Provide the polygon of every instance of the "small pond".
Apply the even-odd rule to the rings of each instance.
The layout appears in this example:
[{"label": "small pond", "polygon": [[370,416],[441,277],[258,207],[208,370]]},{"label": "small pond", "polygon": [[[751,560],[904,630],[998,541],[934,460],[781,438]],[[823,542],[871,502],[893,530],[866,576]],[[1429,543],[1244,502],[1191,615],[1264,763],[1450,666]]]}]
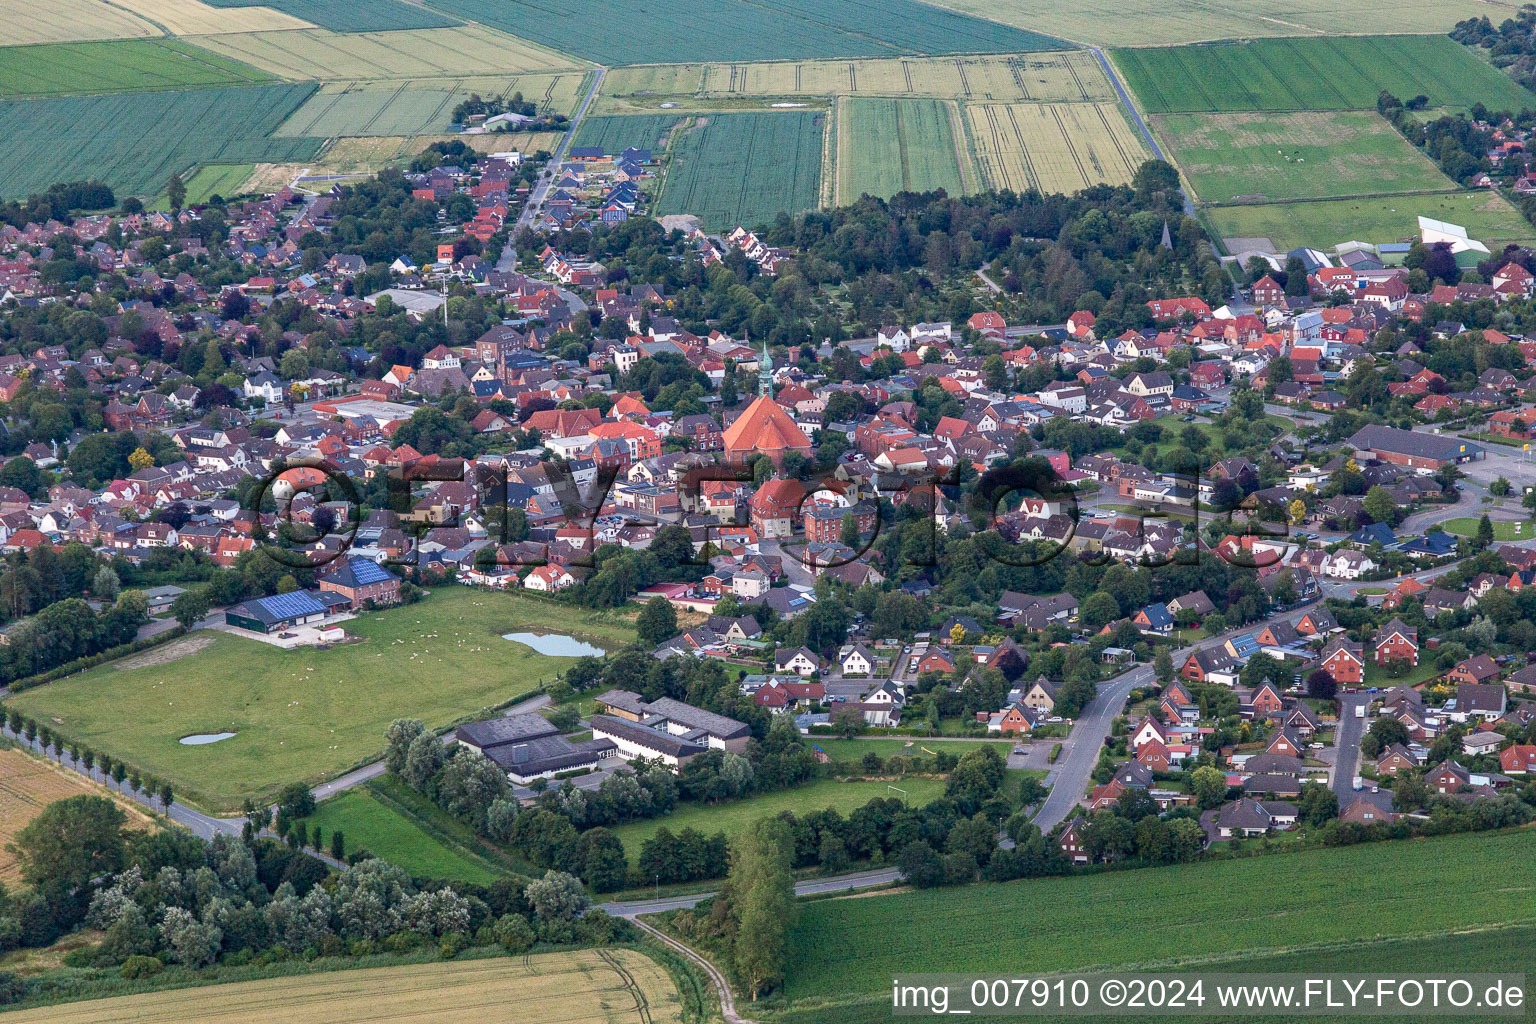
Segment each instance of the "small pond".
[{"label": "small pond", "polygon": [[561,657],[601,656],[607,652],[601,648],[566,635],[554,633],[546,634],[539,634],[524,632],[515,632],[502,635],[504,639],[523,644],[543,655]]},{"label": "small pond", "polygon": [[220,733],[194,734],[182,737],[179,742],[184,745],[204,745],[214,743],[235,736],[235,732],[218,732]]}]

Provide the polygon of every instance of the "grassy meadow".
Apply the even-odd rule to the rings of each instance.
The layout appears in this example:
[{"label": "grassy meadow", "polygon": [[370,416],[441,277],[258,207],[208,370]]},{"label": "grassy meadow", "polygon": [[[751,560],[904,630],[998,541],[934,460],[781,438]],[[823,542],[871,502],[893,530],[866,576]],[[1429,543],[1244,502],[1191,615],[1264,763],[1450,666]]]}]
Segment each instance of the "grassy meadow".
[{"label": "grassy meadow", "polygon": [[830,808],[845,815],[877,797],[901,799],[904,794],[893,791],[892,786],[906,791],[905,799],[912,806],[921,806],[943,795],[945,784],[943,779],[915,777],[894,782],[819,780],[803,786],[719,805],[683,804],[672,815],[616,826],[612,829],[623,844],[630,862],[634,863],[645,841],[663,827],[676,834],[688,826],[708,836],[723,831],[729,839],[744,833],[757,819],[774,816],[787,809],[799,814]]},{"label": "grassy meadow", "polygon": [[[499,635],[520,630],[543,632],[557,619],[562,629],[612,649],[633,639],[629,625],[518,595],[444,587],[417,605],[362,616],[345,624],[362,641],[325,650],[284,650],[256,640],[225,633],[200,632],[172,643],[208,645],[173,661],[127,668],[108,665],[17,694],[7,701],[70,739],[125,759],[133,766],[173,782],[179,799],[219,811],[237,810],[244,798],[270,798],[286,781],[322,781],[381,752],[385,728],[396,717],[416,717],[435,728],[553,681],[568,659],[542,656]],[[232,738],[199,747],[178,743],[183,735],[235,731]],[[169,647],[151,653],[175,655]]]},{"label": "grassy meadow", "polygon": [[348,853],[362,849],[407,871],[413,876],[487,884],[502,874],[481,859],[454,848],[431,834],[415,821],[380,799],[370,786],[345,791],[318,804],[315,813],[305,820],[310,828],[321,827],[324,844],[338,830],[343,833]]},{"label": "grassy meadow", "polygon": [[1152,125],[1202,202],[1226,202],[1258,195],[1269,200],[1330,197],[1458,188],[1435,165],[1374,111],[1199,114],[1187,113],[1155,116]]},{"label": "grassy meadow", "polygon": [[1417,217],[1421,215],[1466,226],[1470,237],[1482,241],[1495,251],[1508,242],[1529,243],[1536,235],[1535,230],[1504,197],[1487,191],[1373,198],[1361,198],[1214,207],[1204,211],[1218,234],[1225,238],[1268,237],[1279,252],[1303,245],[1326,248],[1348,240],[1375,242],[1407,240],[1418,236]]},{"label": "grassy meadow", "polygon": [[0,97],[16,98],[73,94],[152,91],[272,82],[274,76],[233,59],[175,40],[160,39],[152,40],[132,39],[106,42],[86,42],[0,47]]}]

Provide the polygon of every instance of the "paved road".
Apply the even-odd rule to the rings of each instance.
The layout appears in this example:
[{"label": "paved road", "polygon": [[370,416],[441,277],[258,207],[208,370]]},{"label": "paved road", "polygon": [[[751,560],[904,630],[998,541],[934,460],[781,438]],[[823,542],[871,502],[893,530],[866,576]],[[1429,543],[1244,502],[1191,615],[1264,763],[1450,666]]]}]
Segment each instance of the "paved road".
[{"label": "paved road", "polygon": [[1340,705],[1340,719],[1335,731],[1335,742],[1336,756],[1329,787],[1336,793],[1342,810],[1353,792],[1353,779],[1358,773],[1361,741],[1370,720],[1355,718],[1355,707],[1370,703],[1374,695],[1363,693],[1349,694],[1339,693],[1338,698]]},{"label": "paved road", "polygon": [[[889,884],[901,878],[898,868],[891,867],[857,872],[836,876],[803,880],[795,884],[795,895],[800,896],[835,893]],[[717,895],[716,890],[650,900],[601,903],[598,907],[613,915],[632,918],[636,915],[665,912],[670,910],[691,908],[707,898]]]},{"label": "paved road", "polygon": [[535,209],[540,206],[554,181],[564,155],[570,144],[581,121],[588,111],[598,92],[606,72],[606,68],[599,68],[587,93],[568,126],[567,130],[530,193],[529,198],[516,222],[497,265],[497,270],[505,272],[516,267],[517,253],[512,241],[520,229],[528,226],[533,220]]},{"label": "paved road", "polygon": [[[1090,47],[1091,51],[1097,59],[1120,98],[1122,105],[1140,132],[1154,156],[1159,160],[1171,163],[1163,152],[1139,113],[1114,69],[1100,48]],[[1185,191],[1181,188],[1184,204],[1184,211],[1187,216],[1194,216],[1195,208]]]},{"label": "paved road", "polygon": [[1151,665],[1140,665],[1123,675],[1100,685],[1097,695],[1074,725],[1069,741],[1064,743],[1062,755],[1055,767],[1055,777],[1049,794],[1033,820],[1045,832],[1072,814],[1087,788],[1105,738],[1109,736],[1113,720],[1121,711],[1131,690],[1154,681]]}]

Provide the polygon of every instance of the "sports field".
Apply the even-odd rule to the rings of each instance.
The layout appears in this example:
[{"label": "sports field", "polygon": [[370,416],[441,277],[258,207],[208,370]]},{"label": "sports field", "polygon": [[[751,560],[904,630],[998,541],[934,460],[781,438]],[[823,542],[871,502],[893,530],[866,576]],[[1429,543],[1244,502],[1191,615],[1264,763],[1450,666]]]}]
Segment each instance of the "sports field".
[{"label": "sports field", "polygon": [[531,0],[427,0],[432,8],[607,65],[684,63],[706,57],[720,62],[959,53],[1008,53],[1065,49],[1061,41],[1027,30],[969,16],[912,0],[885,0],[876,7],[859,0],[692,0],[685,21],[669,18],[642,0],[590,0],[582,4],[550,5]]},{"label": "sports field", "polygon": [[1127,184],[1148,155],[1141,140],[1116,103],[1005,104],[966,103],[968,130],[982,181],[990,188],[1023,191],[1032,187],[1045,192],[1071,192],[1096,183]]},{"label": "sports field", "polygon": [[270,32],[254,31],[198,37],[198,45],[286,77],[335,80],[439,77],[477,74],[505,76],[532,72],[583,67],[583,62],[477,24],[447,28],[359,33],[341,33],[320,29]]},{"label": "sports field", "polygon": [[958,121],[958,109],[953,102],[933,99],[895,99],[852,97],[840,100],[837,123],[837,204],[853,203],[864,193],[885,199],[903,191],[924,192],[942,188],[952,195],[964,194],[975,175],[968,170],[963,174],[952,124]]},{"label": "sports field", "polygon": [[674,136],[665,186],[656,206],[657,215],[697,214],[706,230],[727,229],[736,225],[753,226],[771,221],[779,212],[795,213],[818,207],[823,149],[824,116],[803,112],[713,114],[695,118],[692,124]]},{"label": "sports field", "polygon": [[[458,20],[430,10],[418,4],[392,0],[348,0],[344,4],[331,0],[264,0],[259,6],[265,6],[317,26],[340,32],[373,32],[397,29],[427,29],[457,24]],[[236,9],[252,6],[252,0],[205,0],[211,7]]]},{"label": "sports field", "polygon": [[756,97],[817,98],[832,96],[880,96],[1011,101],[1114,100],[1114,92],[1097,61],[1085,51],[1000,56],[916,57],[736,64],[704,63],[616,68],[606,76],[594,111],[618,113],[655,110],[661,102],[677,103],[679,109],[708,109],[712,103]]},{"label": "sports field", "polygon": [[1266,36],[1294,36],[1393,33],[1446,33],[1462,18],[1488,16],[1496,25],[1507,15],[1489,11],[1487,5],[1476,0],[1408,0],[1388,5],[1339,2],[1335,0],[1290,0],[1281,7],[1263,0],[1224,0],[1219,4],[1195,0],[1078,0],[1066,5],[1052,0],[940,0],[942,6],[1076,42],[1120,46],[1168,45],[1195,41]]},{"label": "sports field", "polygon": [[308,83],[198,89],[154,94],[153,102],[131,94],[0,101],[0,136],[7,143],[0,151],[0,187],[8,198],[40,191],[57,182],[96,177],[126,195],[154,196],[172,173],[179,173],[195,163],[224,164],[301,161],[314,157],[322,140],[269,137],[273,129],[315,90]]},{"label": "sports field", "polygon": [[156,36],[161,34],[153,25],[121,8],[95,0],[49,0],[45,4],[34,0],[0,0],[0,22],[6,26],[0,36],[0,46],[107,39]]},{"label": "sports field", "polygon": [[1245,198],[1284,199],[1344,196],[1458,188],[1434,164],[1374,111],[1335,111],[1329,112],[1185,114],[1156,115],[1151,119],[1153,128],[1191,184],[1200,202],[1230,202]]},{"label": "sports field", "polygon": [[1508,242],[1530,243],[1536,232],[1508,201],[1490,191],[1424,195],[1213,207],[1204,211],[1218,234],[1225,238],[1268,237],[1278,252],[1305,245],[1326,249],[1348,240],[1376,242],[1409,240],[1418,236],[1417,216],[1431,217],[1464,226],[1472,238],[1482,241],[1495,251]]},{"label": "sports field", "polygon": [[[1536,879],[1508,868],[1536,856],[1536,828],[1367,845],[1064,878],[1037,879],[857,900],[816,902],[804,905],[790,940],[787,994],[791,998],[860,1002],[889,997],[890,978],[918,961],[930,972],[1007,973],[1001,964],[1027,964],[1031,974],[1104,968],[1134,969],[1156,963],[1161,969],[1243,955],[1282,954],[1304,946],[1361,943],[1510,924],[1536,924]],[[1439,899],[1422,899],[1425,882],[1432,879]]]},{"label": "sports field", "polygon": [[[858,781],[842,782],[832,779],[822,779],[806,785],[744,800],[715,805],[681,804],[673,814],[617,826],[612,829],[624,845],[627,855],[633,864],[644,842],[664,826],[675,834],[688,826],[708,836],[723,831],[729,839],[741,835],[758,819],[776,815],[786,810],[801,814],[830,807],[845,816],[875,798],[902,799],[902,794],[883,781]],[[906,799],[911,807],[923,806],[943,795],[945,782],[940,779],[914,777],[896,781],[894,785],[906,791]]]},{"label": "sports field", "polygon": [[117,802],[127,815],[130,827],[148,827],[152,820],[129,800],[116,797],[109,787],[95,785],[74,771],[54,764],[40,756],[36,756],[14,749],[0,749],[0,884],[16,884],[20,878],[18,861],[6,845],[51,802],[81,795],[107,796]]},{"label": "sports field", "polygon": [[327,83],[277,129],[277,135],[318,137],[377,136],[408,136],[445,133],[451,121],[454,108],[473,94],[485,96],[509,96],[520,91],[525,99],[540,102],[542,108],[558,111],[570,110],[584,74],[574,72],[561,76],[522,76],[517,79],[471,78]]},{"label": "sports field", "polygon": [[75,94],[165,90],[272,82],[274,77],[263,71],[175,39],[128,40],[0,47],[0,97],[17,98]]},{"label": "sports field", "polygon": [[[177,643],[212,641],[206,648],[176,660],[121,670],[110,665],[23,692],[8,700],[41,722],[57,717],[58,732],[173,782],[179,798],[221,811],[235,810],[246,797],[269,797],[286,781],[321,781],[380,752],[390,720],[415,716],[436,727],[551,682],[568,659],[546,657],[501,638],[501,633],[548,625],[555,613],[548,604],[522,596],[445,587],[420,604],[364,616],[345,625],[363,641],[326,650],[286,650],[233,634],[196,634]],[[560,608],[563,627],[611,648],[631,640],[633,631],[622,622]],[[235,737],[199,747],[178,743],[183,735],[235,731]]]},{"label": "sports field", "polygon": [[391,967],[335,971],[161,991],[25,1010],[25,1020],[39,1024],[99,1024],[104,1021],[162,1024],[194,1020],[207,1024],[265,1024],[316,1019],[335,1024],[360,1024],[387,1019],[394,1024],[446,1024],[473,1019],[521,1024],[682,1024],[682,1008],[675,986],[664,967],[637,951],[615,948],[446,961]]},{"label": "sports field", "polygon": [[1493,110],[1520,109],[1536,104],[1536,96],[1447,36],[1383,36],[1375,37],[1268,39],[1236,43],[1115,50],[1112,57],[1145,113],[1207,111],[1373,109],[1383,89],[1405,100],[1423,94],[1432,106],[1468,106],[1481,101]]}]

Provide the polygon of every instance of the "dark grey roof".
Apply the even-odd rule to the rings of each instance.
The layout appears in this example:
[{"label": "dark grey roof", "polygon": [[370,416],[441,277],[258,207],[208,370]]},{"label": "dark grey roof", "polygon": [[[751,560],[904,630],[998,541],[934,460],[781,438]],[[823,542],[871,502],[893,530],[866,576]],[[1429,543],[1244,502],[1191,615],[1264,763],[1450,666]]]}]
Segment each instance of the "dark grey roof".
[{"label": "dark grey roof", "polygon": [[1357,450],[1380,450],[1408,456],[1445,461],[1451,461],[1481,452],[1481,446],[1456,438],[1393,428],[1381,425],[1366,425],[1350,437],[1348,443]]},{"label": "dark grey roof", "polygon": [[681,758],[686,758],[705,751],[705,746],[638,723],[610,716],[592,716],[591,721],[594,731],[600,731],[658,752]]},{"label": "dark grey roof", "polygon": [[506,744],[524,742],[557,734],[558,730],[546,719],[536,714],[524,714],[469,723],[459,726],[455,734],[456,739],[489,753],[492,748]]},{"label": "dark grey roof", "polygon": [[485,750],[486,756],[499,766],[524,778],[567,769],[589,764],[616,748],[616,744],[607,739],[596,739],[575,744],[558,735],[550,735],[515,744],[505,744]]},{"label": "dark grey roof", "polygon": [[663,697],[646,705],[648,714],[658,715],[678,724],[702,730],[719,739],[730,739],[750,735],[750,727],[746,724],[722,715],[716,714],[670,698]]}]

